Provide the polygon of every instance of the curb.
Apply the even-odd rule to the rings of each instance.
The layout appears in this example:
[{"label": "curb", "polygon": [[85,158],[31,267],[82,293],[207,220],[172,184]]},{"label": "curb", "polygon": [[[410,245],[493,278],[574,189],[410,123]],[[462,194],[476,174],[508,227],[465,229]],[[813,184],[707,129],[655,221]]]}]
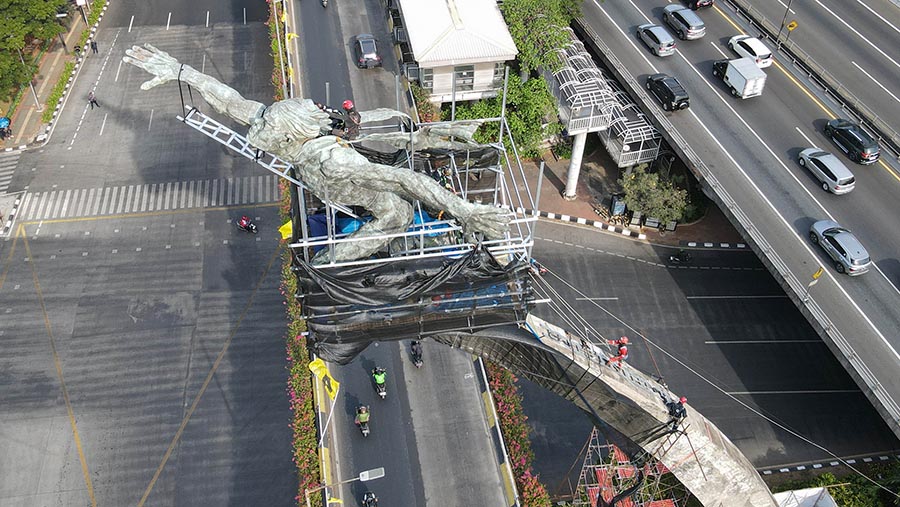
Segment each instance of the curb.
[{"label": "curb", "polygon": [[[5,148],[3,152],[23,151],[31,148],[42,147],[48,143],[58,117],[65,104],[73,84],[79,73],[85,59],[84,52],[81,56],[77,57],[75,61],[75,66],[71,75],[68,80],[62,95],[57,102],[54,111],[52,118],[45,128],[43,133],[38,134],[31,143],[21,145],[17,147]],[[95,39],[96,33],[103,18],[108,8],[110,0],[106,1],[97,20],[94,25],[90,27],[90,35],[85,44],[89,47],[91,41]]]},{"label": "curb", "polygon": [[493,442],[501,475],[503,479],[504,493],[507,506],[515,507],[519,506],[517,489],[507,454],[505,444],[494,405],[493,399],[488,387],[487,373],[481,358],[476,356],[473,360],[475,369],[481,373],[476,375],[478,387],[482,397],[490,435]]},{"label": "curb", "polygon": [[853,465],[863,463],[885,462],[894,459],[900,459],[900,455],[889,456],[887,455],[880,455],[876,456],[866,457],[859,459],[848,459],[841,461],[833,461],[818,463],[813,463],[802,465],[798,465],[787,467],[783,467],[768,469],[760,469],[759,473],[764,476],[782,473],[796,472],[822,469],[825,467],[835,467],[847,464]]},{"label": "curb", "polygon": [[618,233],[627,237],[634,237],[640,240],[646,240],[646,235],[642,233],[638,233],[624,227],[616,226],[597,220],[588,219],[550,212],[535,210],[526,210],[521,208],[517,208],[517,212],[533,216],[537,216],[559,221],[579,224],[594,227],[606,231]]},{"label": "curb", "polygon": [[6,217],[6,221],[3,225],[3,227],[0,231],[0,237],[8,237],[10,231],[15,220],[18,209],[21,203],[24,192],[20,196],[15,199],[12,209]]}]

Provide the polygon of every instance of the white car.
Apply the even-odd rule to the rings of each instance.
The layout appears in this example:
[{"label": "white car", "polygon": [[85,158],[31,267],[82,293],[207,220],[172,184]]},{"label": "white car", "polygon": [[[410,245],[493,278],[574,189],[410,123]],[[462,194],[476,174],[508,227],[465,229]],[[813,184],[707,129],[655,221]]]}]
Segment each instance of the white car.
[{"label": "white car", "polygon": [[759,68],[764,68],[769,67],[773,62],[773,55],[759,39],[745,35],[738,35],[731,38],[728,42],[728,47],[737,54],[742,57],[748,57],[754,60]]}]

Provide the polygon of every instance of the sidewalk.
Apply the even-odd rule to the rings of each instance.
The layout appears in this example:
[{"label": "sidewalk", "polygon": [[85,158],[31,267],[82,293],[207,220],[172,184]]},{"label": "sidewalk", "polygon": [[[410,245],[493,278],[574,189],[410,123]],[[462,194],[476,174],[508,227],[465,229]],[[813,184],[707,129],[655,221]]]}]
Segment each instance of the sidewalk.
[{"label": "sidewalk", "polygon": [[[576,192],[578,198],[569,202],[562,197],[569,163],[568,159],[555,160],[551,154],[545,154],[544,180],[537,203],[542,217],[569,222],[574,222],[620,234],[627,235],[656,244],[671,246],[714,248],[747,248],[743,239],[716,205],[710,201],[705,217],[689,225],[679,225],[675,231],[662,234],[655,229],[618,226],[614,227],[602,223],[590,203],[592,198],[596,198],[608,206],[611,193],[617,190],[617,182],[624,170],[617,167],[608,155],[604,147],[598,142],[592,152],[584,156]],[[531,192],[536,192],[540,160],[536,162],[524,161],[523,166]]]},{"label": "sidewalk", "polygon": [[[46,103],[64,68],[66,62],[75,60],[73,49],[85,27],[84,21],[80,17],[76,17],[64,37],[68,52],[60,44],[58,37],[54,37],[51,49],[46,52],[38,63],[39,68],[34,80],[34,87],[43,110],[48,107],[56,107],[56,104],[48,106]],[[20,103],[10,119],[13,136],[0,142],[0,153],[15,150],[23,149],[33,144],[40,143],[46,140],[45,134],[50,125],[42,122],[42,112],[38,111],[34,101],[34,96],[30,89],[26,89]]]}]

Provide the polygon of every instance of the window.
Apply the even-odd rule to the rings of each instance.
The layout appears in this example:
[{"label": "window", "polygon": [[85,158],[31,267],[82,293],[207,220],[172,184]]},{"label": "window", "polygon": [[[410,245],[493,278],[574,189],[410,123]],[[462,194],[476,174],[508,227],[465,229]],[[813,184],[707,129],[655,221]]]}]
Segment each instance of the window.
[{"label": "window", "polygon": [[420,84],[422,88],[430,92],[433,90],[433,68],[420,68]]},{"label": "window", "polygon": [[493,78],[492,85],[495,87],[502,87],[505,73],[505,65],[504,61],[499,63],[495,63],[493,74]]},{"label": "window", "polygon": [[471,91],[474,87],[474,65],[464,65],[454,67],[455,83],[456,91]]}]

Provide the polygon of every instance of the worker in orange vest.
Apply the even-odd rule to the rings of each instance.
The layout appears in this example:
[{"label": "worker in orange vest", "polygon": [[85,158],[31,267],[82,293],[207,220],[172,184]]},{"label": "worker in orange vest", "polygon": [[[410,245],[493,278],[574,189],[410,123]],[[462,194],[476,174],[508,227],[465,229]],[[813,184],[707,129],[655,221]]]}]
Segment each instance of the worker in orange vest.
[{"label": "worker in orange vest", "polygon": [[623,336],[616,340],[607,340],[608,345],[617,345],[617,355],[611,357],[606,360],[606,364],[617,363],[621,368],[621,363],[628,358],[628,352],[627,345],[629,341],[627,337]]}]

